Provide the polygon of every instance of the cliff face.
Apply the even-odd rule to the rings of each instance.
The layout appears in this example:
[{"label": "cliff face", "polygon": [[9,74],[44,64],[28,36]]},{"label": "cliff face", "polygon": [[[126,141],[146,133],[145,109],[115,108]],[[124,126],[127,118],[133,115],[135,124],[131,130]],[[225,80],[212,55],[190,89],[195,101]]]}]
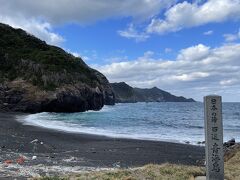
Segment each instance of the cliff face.
[{"label": "cliff face", "polygon": [[89,110],[98,110],[102,108],[104,104],[110,105],[114,105],[115,99],[111,86],[105,76],[99,72],[87,66],[81,58],[77,58],[57,47],[48,45],[43,41],[42,41],[20,29],[15,29],[7,25],[0,24],[0,111],[6,111],[37,112],[49,111],[50,112],[79,112]]},{"label": "cliff face", "polygon": [[127,84],[123,82],[119,82],[121,83],[112,83],[113,90],[115,94],[116,99],[116,103],[125,103],[144,102],[196,102],[192,99],[187,99],[181,96],[179,97],[173,95],[167,92],[162,90],[155,87],[150,89],[147,89],[133,88]]},{"label": "cliff face", "polygon": [[136,93],[133,88],[124,82],[119,82],[121,83],[111,83],[111,85],[113,89],[115,95],[115,99],[116,103],[131,103],[138,102],[138,98]]}]

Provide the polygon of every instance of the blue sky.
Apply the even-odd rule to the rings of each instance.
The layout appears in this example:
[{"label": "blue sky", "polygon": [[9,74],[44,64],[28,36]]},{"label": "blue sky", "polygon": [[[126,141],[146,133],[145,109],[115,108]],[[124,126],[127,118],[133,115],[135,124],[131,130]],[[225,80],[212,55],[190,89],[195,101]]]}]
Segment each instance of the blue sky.
[{"label": "blue sky", "polygon": [[[128,39],[123,37],[118,34],[118,31],[125,28],[126,25],[132,21],[128,18],[125,18],[117,20],[107,20],[92,24],[87,26],[83,26],[75,24],[64,25],[56,28],[55,32],[59,34],[66,39],[61,45],[64,48],[83,56],[90,57],[85,61],[89,64],[108,64],[110,59],[118,58],[120,62],[123,57],[123,61],[126,57],[130,60],[133,60],[143,55],[144,52],[151,51],[155,53],[154,58],[170,59],[175,59],[179,51],[180,50],[189,47],[193,45],[202,44],[212,47],[216,47],[221,45],[226,42],[223,34],[230,34],[238,31],[240,24],[233,21],[203,25],[199,27],[188,28],[177,32],[169,33],[162,35],[153,35],[146,40],[139,42],[133,39]],[[92,58],[93,52],[91,51],[96,51],[98,58]],[[213,32],[209,35],[203,35],[207,32]]]},{"label": "blue sky", "polygon": [[151,87],[156,86],[177,95],[181,95],[194,98],[201,101],[204,95],[211,94],[217,94],[222,95],[224,101],[240,101],[240,0],[198,0],[188,1],[166,0],[88,0],[44,0],[40,1],[24,0],[0,0],[0,22],[6,23],[13,26],[22,28],[50,44],[59,46],[76,56],[80,56],[88,65],[100,71],[107,76],[110,82],[117,82],[124,81],[135,87]]}]

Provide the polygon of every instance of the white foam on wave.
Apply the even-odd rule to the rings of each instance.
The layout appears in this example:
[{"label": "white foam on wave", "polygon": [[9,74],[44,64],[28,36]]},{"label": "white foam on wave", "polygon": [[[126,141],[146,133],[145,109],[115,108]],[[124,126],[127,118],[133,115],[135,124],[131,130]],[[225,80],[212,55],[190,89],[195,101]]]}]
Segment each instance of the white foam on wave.
[{"label": "white foam on wave", "polygon": [[93,113],[91,112],[97,113],[108,112],[112,110],[113,108],[113,106],[106,105],[105,104],[101,110],[93,111],[95,110],[89,110],[81,113],[86,113],[90,112]]},{"label": "white foam on wave", "polygon": [[[18,120],[22,122],[23,124],[37,126],[62,131],[74,133],[80,133],[107,136],[115,138],[123,138],[147,140],[162,141],[180,142],[184,143],[188,141],[192,144],[195,144],[200,141],[204,141],[203,113],[202,104],[192,104],[160,103],[137,103],[135,104],[117,104],[114,106],[105,106],[99,111],[90,111],[79,113],[42,113],[29,115],[19,116]],[[239,129],[240,125],[238,120],[240,116],[233,116],[233,113],[238,111],[240,104],[231,105],[226,106],[224,118],[226,119],[224,122],[224,141],[234,138],[238,140],[240,136]]]},{"label": "white foam on wave", "polygon": [[60,121],[58,120],[53,120],[57,118],[53,115],[58,113],[49,113],[43,112],[45,113],[41,113],[29,115],[23,117],[19,117],[18,120],[19,121],[25,125],[30,125],[40,127],[72,133],[87,134],[104,136],[114,138],[123,138],[132,139],[145,140],[162,141],[171,142],[184,143],[189,142],[192,144],[197,144],[198,141],[202,141],[200,139],[197,141],[193,141],[192,138],[186,137],[180,137],[178,134],[169,136],[168,134],[163,135],[159,134],[143,133],[140,134],[136,132],[128,132],[128,133],[121,131],[116,131],[108,129],[92,127],[85,127],[78,123]]}]

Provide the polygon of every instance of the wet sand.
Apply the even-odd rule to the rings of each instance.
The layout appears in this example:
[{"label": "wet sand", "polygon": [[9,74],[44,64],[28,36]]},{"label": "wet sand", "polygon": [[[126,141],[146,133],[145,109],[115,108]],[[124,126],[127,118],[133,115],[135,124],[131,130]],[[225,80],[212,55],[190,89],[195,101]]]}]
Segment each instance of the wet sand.
[{"label": "wet sand", "polygon": [[[103,168],[136,167],[151,163],[158,164],[165,163],[169,163],[189,165],[202,165],[204,157],[204,148],[199,146],[166,142],[113,138],[84,134],[74,134],[36,127],[27,125],[23,125],[16,120],[16,116],[21,116],[21,114],[4,113],[0,113],[0,166],[5,167],[16,164],[16,159],[23,156],[25,160],[21,165],[22,166],[35,167],[38,174],[46,174],[43,167],[51,166],[66,167],[78,167],[82,167],[84,171],[93,168]],[[2,177],[7,176],[7,170],[6,172],[0,167],[0,173]],[[6,165],[5,160],[12,160],[11,165]],[[32,160],[32,156],[36,156],[36,159]]]}]

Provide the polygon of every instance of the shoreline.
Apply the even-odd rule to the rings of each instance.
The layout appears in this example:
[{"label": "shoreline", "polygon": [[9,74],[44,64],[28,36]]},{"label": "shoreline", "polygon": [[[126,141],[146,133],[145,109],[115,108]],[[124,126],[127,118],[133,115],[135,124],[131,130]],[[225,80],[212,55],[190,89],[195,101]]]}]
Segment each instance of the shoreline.
[{"label": "shoreline", "polygon": [[[103,138],[110,139],[114,139],[131,140],[142,141],[161,142],[171,143],[182,144],[187,144],[197,146],[205,146],[205,144],[201,141],[191,142],[187,140],[181,140],[183,141],[178,140],[168,139],[159,139],[140,137],[132,137],[129,135],[124,136],[118,135],[104,135],[101,133],[97,134],[99,133],[84,132],[80,132],[76,131],[66,130],[59,128],[54,128],[45,126],[41,124],[42,125],[35,124],[32,122],[26,122],[20,119],[22,119],[23,118],[19,118],[15,120],[22,125],[25,126],[33,127],[47,130],[56,132],[69,134],[85,136],[93,136],[94,138],[98,138],[105,139]],[[32,114],[15,114],[25,116],[30,115]]]},{"label": "shoreline", "polygon": [[[169,136],[165,137],[163,136],[162,138],[159,136],[154,137],[153,135],[149,136],[145,133],[141,134],[139,131],[138,134],[130,133],[112,132],[111,129],[101,130],[101,129],[85,127],[73,126],[69,126],[69,124],[63,124],[66,122],[59,122],[59,124],[52,123],[52,121],[48,119],[47,121],[38,121],[38,119],[44,120],[44,118],[49,115],[44,114],[48,112],[44,112],[43,111],[44,115],[40,115],[43,113],[37,113],[37,115],[33,114],[17,114],[19,115],[17,119],[17,121],[26,126],[31,126],[39,128],[47,129],[51,131],[61,132],[69,134],[77,134],[91,136],[97,136],[114,139],[128,139],[146,141],[167,142],[184,144],[188,144],[200,146],[204,146],[204,142],[203,144],[204,139],[199,139],[193,140],[193,138],[186,138],[188,137],[177,139],[172,138]],[[35,122],[34,123],[35,118],[37,121]],[[52,116],[51,114],[48,116]]]},{"label": "shoreline", "polygon": [[[161,141],[141,140],[135,139],[117,138],[88,134],[77,134],[50,129],[22,124],[16,120],[16,113],[0,113],[0,154],[1,152],[0,160],[2,165],[8,159],[13,161],[20,156],[24,156],[26,160],[21,166],[32,166],[41,164],[45,166],[52,166],[56,165],[60,166],[71,167],[110,168],[120,168],[137,167],[152,163],[153,164],[171,163],[175,164],[192,165],[202,166],[204,157],[204,147],[200,146],[177,143]],[[35,160],[31,160],[33,156],[37,156]],[[39,174],[44,174],[47,172],[39,172]]]}]

